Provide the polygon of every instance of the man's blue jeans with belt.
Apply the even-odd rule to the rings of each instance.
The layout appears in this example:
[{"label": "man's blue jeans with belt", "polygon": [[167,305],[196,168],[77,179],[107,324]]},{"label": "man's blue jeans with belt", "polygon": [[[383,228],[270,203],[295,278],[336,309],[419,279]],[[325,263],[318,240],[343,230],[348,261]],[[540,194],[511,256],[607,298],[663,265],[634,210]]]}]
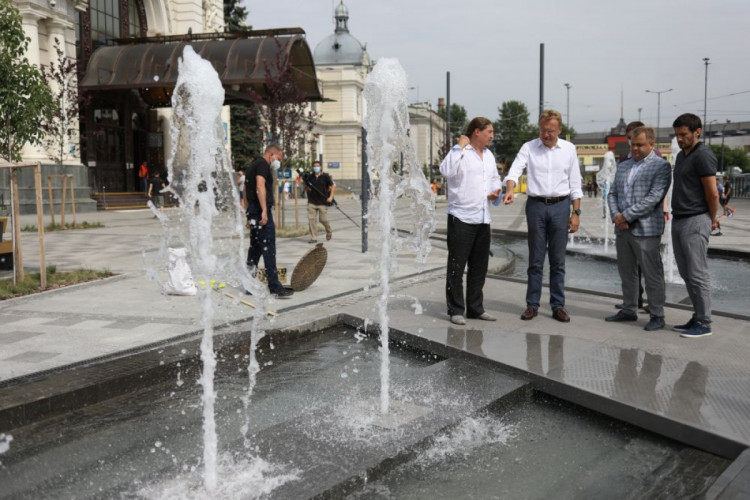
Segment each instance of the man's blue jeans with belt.
[{"label": "man's blue jeans with belt", "polygon": [[565,267],[565,259],[568,236],[568,225],[571,203],[569,198],[549,205],[542,200],[528,198],[525,209],[527,220],[529,257],[527,274],[528,278],[526,300],[527,306],[538,309],[540,304],[545,254],[549,254],[550,305],[553,311],[565,306],[564,289]]}]

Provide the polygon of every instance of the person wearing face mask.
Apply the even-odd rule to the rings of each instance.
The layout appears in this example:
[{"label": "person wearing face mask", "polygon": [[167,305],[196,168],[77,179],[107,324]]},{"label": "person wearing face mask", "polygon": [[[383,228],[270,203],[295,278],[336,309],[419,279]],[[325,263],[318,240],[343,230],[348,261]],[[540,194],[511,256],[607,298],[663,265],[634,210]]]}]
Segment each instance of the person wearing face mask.
[{"label": "person wearing face mask", "polygon": [[292,296],[293,291],[283,287],[278,277],[276,262],[275,228],[272,210],[274,202],[272,169],[278,169],[283,155],[282,150],[276,145],[270,145],[265,150],[262,156],[253,161],[245,172],[245,185],[243,203],[246,213],[250,230],[250,246],[247,259],[247,265],[256,268],[262,255],[266,270],[266,277],[270,292],[281,298]]},{"label": "person wearing face mask", "polygon": [[321,163],[316,160],[313,164],[313,176],[307,177],[304,187],[308,194],[308,217],[310,238],[307,242],[313,244],[317,243],[317,227],[318,219],[324,227],[326,232],[326,240],[332,239],[332,229],[327,217],[327,208],[333,201],[335,189],[335,184],[330,175],[321,171]]}]

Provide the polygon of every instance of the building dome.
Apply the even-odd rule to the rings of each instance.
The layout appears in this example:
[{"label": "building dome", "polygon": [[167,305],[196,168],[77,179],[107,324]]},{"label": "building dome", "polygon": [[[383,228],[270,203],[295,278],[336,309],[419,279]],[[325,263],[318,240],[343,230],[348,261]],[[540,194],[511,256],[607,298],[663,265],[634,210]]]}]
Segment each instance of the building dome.
[{"label": "building dome", "polygon": [[348,20],[349,16],[348,9],[341,0],[335,10],[336,28],[334,34],[330,35],[317,44],[313,54],[315,65],[333,65],[340,64],[361,65],[366,58],[364,47],[356,38],[349,33],[348,24]]}]

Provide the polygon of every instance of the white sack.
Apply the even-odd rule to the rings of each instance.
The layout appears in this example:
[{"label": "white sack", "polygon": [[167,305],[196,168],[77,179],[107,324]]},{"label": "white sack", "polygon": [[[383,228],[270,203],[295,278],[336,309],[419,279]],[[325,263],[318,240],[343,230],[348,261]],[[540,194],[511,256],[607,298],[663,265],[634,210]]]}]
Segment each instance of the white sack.
[{"label": "white sack", "polygon": [[197,295],[197,289],[193,280],[191,270],[187,262],[186,253],[186,248],[168,248],[169,256],[167,266],[168,278],[163,288],[166,294],[175,295]]}]

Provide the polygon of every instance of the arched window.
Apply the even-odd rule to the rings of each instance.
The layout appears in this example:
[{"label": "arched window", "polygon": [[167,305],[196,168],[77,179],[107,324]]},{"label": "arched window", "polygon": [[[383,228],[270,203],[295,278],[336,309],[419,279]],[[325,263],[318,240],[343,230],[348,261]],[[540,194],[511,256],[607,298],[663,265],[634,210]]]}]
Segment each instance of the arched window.
[{"label": "arched window", "polygon": [[120,38],[121,34],[120,9],[120,2],[116,0],[91,0],[90,4],[91,34],[91,38],[94,49],[95,48],[106,44],[108,40],[115,38]]}]

